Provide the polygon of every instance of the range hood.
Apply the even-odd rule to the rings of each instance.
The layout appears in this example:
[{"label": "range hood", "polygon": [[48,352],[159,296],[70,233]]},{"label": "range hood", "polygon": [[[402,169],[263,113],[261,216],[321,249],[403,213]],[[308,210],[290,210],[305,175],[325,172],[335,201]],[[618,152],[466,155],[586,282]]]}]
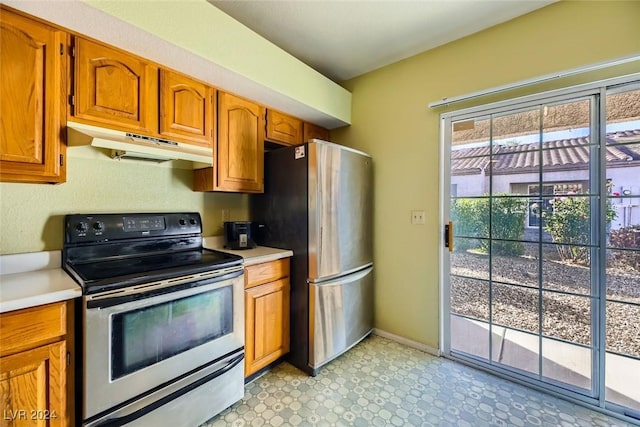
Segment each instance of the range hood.
[{"label": "range hood", "polygon": [[67,146],[84,146],[89,145],[100,148],[111,149],[113,153],[117,153],[113,158],[135,158],[141,160],[150,160],[155,162],[173,160],[184,160],[212,165],[213,161],[213,153],[211,148],[203,147],[157,138],[73,122],[67,122]]}]

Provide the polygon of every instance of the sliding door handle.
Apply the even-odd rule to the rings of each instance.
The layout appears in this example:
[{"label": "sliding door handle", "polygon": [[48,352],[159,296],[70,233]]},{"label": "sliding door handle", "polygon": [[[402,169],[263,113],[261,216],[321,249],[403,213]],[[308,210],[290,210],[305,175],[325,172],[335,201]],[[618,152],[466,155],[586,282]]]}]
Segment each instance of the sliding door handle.
[{"label": "sliding door handle", "polygon": [[445,234],[444,238],[445,242],[445,247],[449,248],[449,252],[452,252],[454,247],[453,223],[454,222],[450,221],[449,221],[445,226]]}]

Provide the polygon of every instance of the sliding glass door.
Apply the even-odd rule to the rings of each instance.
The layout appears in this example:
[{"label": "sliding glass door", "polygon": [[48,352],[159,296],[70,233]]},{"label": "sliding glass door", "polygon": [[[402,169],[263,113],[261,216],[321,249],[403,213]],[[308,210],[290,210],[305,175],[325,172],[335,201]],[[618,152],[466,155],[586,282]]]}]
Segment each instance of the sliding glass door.
[{"label": "sliding glass door", "polygon": [[[444,153],[448,196],[443,199],[444,220],[453,222],[453,250],[443,255],[443,347],[444,353],[602,407],[606,400],[625,410],[639,409],[640,371],[640,160],[640,92],[632,86],[607,91],[603,88],[545,97],[496,107],[443,115]],[[629,382],[629,370],[639,377]]]}]

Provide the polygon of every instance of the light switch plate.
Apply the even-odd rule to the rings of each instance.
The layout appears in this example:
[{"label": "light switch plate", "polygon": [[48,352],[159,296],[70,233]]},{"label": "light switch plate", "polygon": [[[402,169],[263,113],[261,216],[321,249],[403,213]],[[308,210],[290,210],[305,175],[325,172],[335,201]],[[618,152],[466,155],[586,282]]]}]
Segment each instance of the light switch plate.
[{"label": "light switch plate", "polygon": [[425,211],[420,211],[414,210],[416,211],[411,211],[411,223],[415,225],[424,225],[425,223]]}]

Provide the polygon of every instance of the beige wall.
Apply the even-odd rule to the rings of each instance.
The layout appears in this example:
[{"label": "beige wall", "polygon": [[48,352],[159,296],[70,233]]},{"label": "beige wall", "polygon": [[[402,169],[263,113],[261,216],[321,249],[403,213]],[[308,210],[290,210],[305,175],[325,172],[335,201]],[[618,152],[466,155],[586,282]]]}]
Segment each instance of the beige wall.
[{"label": "beige wall", "polygon": [[67,182],[59,185],[1,183],[0,188],[0,254],[20,253],[62,249],[63,236],[63,216],[68,213],[151,212],[197,211],[203,216],[204,235],[220,235],[222,231],[222,209],[229,209],[231,220],[246,220],[248,213],[248,196],[230,193],[201,193],[192,191],[193,170],[171,168],[139,161],[111,160],[103,151],[89,147],[73,147],[68,150]]},{"label": "beige wall", "polygon": [[[345,82],[343,86],[352,91],[352,127],[332,130],[331,136],[334,141],[366,151],[373,155],[375,168],[375,327],[433,347],[439,346],[439,217],[439,115],[447,109],[430,110],[427,105],[433,101],[619,57],[640,53],[640,27],[636,24],[640,11],[640,2],[559,2],[490,29]],[[410,224],[410,210],[426,210],[425,226]],[[575,84],[585,77],[556,82],[551,85]],[[636,62],[624,71],[640,71],[640,65]],[[591,78],[624,72],[618,69]],[[500,97],[515,97],[515,91]],[[461,106],[447,107],[453,111]],[[476,103],[489,102],[485,98]]]}]

